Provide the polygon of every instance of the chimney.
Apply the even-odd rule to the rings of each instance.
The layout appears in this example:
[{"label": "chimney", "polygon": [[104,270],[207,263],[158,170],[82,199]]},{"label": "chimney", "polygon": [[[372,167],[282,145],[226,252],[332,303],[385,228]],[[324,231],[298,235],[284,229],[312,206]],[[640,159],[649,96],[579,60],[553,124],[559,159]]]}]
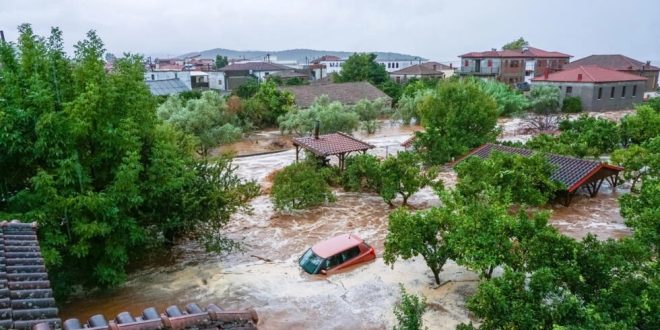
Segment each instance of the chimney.
[{"label": "chimney", "polygon": [[579,81],[582,81],[582,75],[580,72],[577,77],[578,82]]},{"label": "chimney", "polygon": [[316,120],[314,130],[314,139],[319,139],[320,122],[319,120]]}]

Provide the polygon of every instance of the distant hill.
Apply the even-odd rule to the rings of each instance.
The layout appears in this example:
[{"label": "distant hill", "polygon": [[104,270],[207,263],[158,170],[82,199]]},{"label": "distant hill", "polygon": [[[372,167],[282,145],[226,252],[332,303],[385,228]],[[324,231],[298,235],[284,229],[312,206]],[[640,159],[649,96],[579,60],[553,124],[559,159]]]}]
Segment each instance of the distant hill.
[{"label": "distant hill", "polygon": [[[277,51],[241,51],[218,48],[197,52],[193,52],[185,54],[179,56],[179,58],[184,58],[198,55],[202,58],[214,59],[218,54],[226,56],[230,59],[239,59],[243,58],[249,60],[258,60],[265,59],[269,53],[271,57],[275,56],[279,60],[294,60],[300,63],[304,63],[320,57],[324,55],[331,55],[346,58],[353,54],[353,52],[339,51],[332,51],[305,49],[296,49]],[[386,59],[417,60],[418,56],[389,52],[375,52],[380,59]]]}]

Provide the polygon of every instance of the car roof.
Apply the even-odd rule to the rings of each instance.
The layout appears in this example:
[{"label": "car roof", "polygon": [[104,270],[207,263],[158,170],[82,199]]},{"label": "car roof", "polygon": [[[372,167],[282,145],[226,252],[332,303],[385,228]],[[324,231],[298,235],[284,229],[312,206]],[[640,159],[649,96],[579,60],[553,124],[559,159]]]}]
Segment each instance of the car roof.
[{"label": "car roof", "polygon": [[327,258],[341,252],[358,245],[364,241],[360,237],[354,234],[344,234],[326,240],[319,243],[313,246],[312,249],[314,253],[323,258]]}]

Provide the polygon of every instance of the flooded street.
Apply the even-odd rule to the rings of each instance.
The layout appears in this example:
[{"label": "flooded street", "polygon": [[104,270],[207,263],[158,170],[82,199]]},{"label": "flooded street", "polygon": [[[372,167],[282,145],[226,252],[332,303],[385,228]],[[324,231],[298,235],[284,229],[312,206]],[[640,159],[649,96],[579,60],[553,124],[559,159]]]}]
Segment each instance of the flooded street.
[{"label": "flooded street", "polygon": [[[263,194],[252,201],[252,213],[235,214],[225,231],[227,236],[244,243],[245,252],[222,257],[206,253],[192,241],[176,247],[169,259],[175,261],[165,264],[146,265],[130,275],[127,283],[114,291],[72,300],[61,307],[62,318],[77,317],[84,321],[93,314],[102,313],[111,316],[126,310],[136,314],[149,305],[161,310],[170,305],[197,302],[201,305],[213,302],[224,308],[254,307],[259,313],[259,329],[391,329],[395,322],[392,309],[399,298],[399,282],[410,292],[425,295],[429,306],[423,322],[430,329],[454,329],[458,323],[472,321],[464,305],[466,300],[476,289],[477,275],[449,261],[440,274],[441,281],[446,284],[437,287],[423,260],[398,261],[392,268],[384,264],[382,257],[384,240],[387,233],[387,216],[391,209],[375,194],[346,193],[336,190],[337,202],[313,209],[289,214],[276,213],[268,196]],[[551,224],[573,238],[581,238],[589,232],[596,233],[600,239],[630,234],[620,215],[617,199],[627,189],[621,188],[613,193],[605,183],[600,193],[595,199],[577,195],[570,207],[552,205]],[[310,246],[324,239],[342,233],[356,233],[377,250],[377,259],[331,276],[307,275],[297,266],[297,258]],[[235,159],[239,175],[247,180],[256,180],[266,189],[269,185],[269,174],[293,162],[296,158],[293,149],[280,152]],[[382,157],[403,150],[399,145],[420,127],[394,127],[385,125],[377,135],[365,139],[377,147],[371,152]],[[426,208],[439,204],[437,196],[428,188],[409,199],[413,208]],[[519,136],[520,124],[514,118],[501,121],[504,138]],[[449,167],[439,174],[447,187],[455,184],[456,177]],[[265,133],[255,145],[271,146],[271,139],[282,139],[277,134]],[[262,148],[255,148],[251,151],[263,152]]]}]

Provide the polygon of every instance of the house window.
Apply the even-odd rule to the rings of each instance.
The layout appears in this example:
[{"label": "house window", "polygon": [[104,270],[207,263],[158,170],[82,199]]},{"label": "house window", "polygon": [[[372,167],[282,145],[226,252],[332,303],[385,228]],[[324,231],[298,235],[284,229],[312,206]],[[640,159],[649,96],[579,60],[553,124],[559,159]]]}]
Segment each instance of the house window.
[{"label": "house window", "polygon": [[399,64],[397,61],[396,66],[396,68],[399,68]]},{"label": "house window", "polygon": [[637,85],[634,85],[633,88],[632,93],[632,97],[635,97],[636,95],[637,89]]},{"label": "house window", "polygon": [[598,91],[598,95],[597,99],[600,100],[602,97],[603,88],[601,87],[599,87]]},{"label": "house window", "polygon": [[572,86],[567,86],[566,89],[566,95],[571,95],[572,93]]},{"label": "house window", "polygon": [[490,58],[487,63],[488,68],[489,67],[492,67],[492,61]]},{"label": "house window", "polygon": [[469,65],[469,64],[468,60],[465,60],[464,66],[468,67]]},{"label": "house window", "polygon": [[155,80],[155,75],[153,74],[151,74],[151,80]]},{"label": "house window", "polygon": [[615,94],[615,87],[611,87],[610,98],[613,99]]},{"label": "house window", "polygon": [[623,86],[622,89],[621,97],[624,98],[625,98],[626,91],[626,87],[628,86]]},{"label": "house window", "polygon": [[519,67],[519,61],[517,60],[511,60],[511,66],[512,68],[517,67]]}]

